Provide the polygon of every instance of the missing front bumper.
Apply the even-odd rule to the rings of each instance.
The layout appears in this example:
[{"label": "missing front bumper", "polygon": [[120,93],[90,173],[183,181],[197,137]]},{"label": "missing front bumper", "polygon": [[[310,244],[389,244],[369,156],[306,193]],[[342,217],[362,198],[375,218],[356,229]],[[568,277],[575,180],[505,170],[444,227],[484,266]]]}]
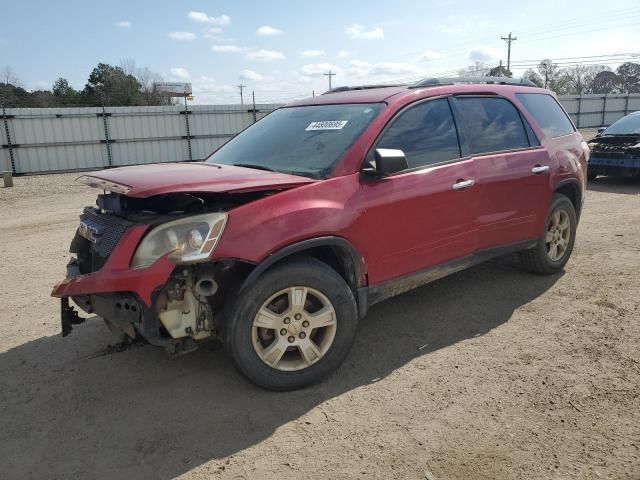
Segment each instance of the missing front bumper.
[{"label": "missing front bumper", "polygon": [[84,323],[86,319],[80,317],[77,311],[73,307],[69,305],[69,298],[61,298],[61,331],[62,337],[68,336],[71,332],[73,328],[73,325],[76,325]]}]

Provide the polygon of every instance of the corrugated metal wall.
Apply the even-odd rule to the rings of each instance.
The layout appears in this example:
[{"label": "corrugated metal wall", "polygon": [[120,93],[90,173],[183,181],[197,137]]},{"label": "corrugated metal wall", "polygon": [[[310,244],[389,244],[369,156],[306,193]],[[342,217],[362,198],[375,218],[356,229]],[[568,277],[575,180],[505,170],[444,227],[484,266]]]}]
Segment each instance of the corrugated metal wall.
[{"label": "corrugated metal wall", "polygon": [[[0,170],[9,169],[19,174],[92,169],[113,166],[203,159],[215,149],[239,132],[278,107],[278,104],[256,105],[256,113],[251,106],[230,105],[220,106],[198,105],[189,107],[187,111],[183,105],[151,107],[124,107],[86,108],[8,109],[0,125]],[[640,94],[613,94],[603,95],[561,96],[559,100],[570,115],[578,128],[598,127],[608,125],[630,112],[640,110]],[[13,148],[8,149],[7,129]],[[12,169],[10,152],[14,158]],[[187,136],[187,119],[190,127]]]},{"label": "corrugated metal wall", "polygon": [[[253,113],[252,106],[229,105],[223,106],[190,106],[187,111],[183,105],[150,107],[109,107],[104,110],[100,108],[80,108],[6,109],[6,119],[0,119],[0,143],[0,170],[9,169],[19,174],[92,169],[113,166],[203,159],[215,149],[239,132],[279,106],[269,104],[256,106],[257,112]],[[4,121],[6,121],[12,146],[9,150]],[[10,152],[14,156],[13,169],[10,159]],[[189,125],[189,135],[187,135],[187,120]]]},{"label": "corrugated metal wall", "polygon": [[558,97],[563,106],[572,119],[575,125],[579,128],[586,128],[607,126],[621,118],[629,113],[640,110],[640,94],[611,94],[607,95],[597,94],[589,94],[585,95],[567,95]]}]

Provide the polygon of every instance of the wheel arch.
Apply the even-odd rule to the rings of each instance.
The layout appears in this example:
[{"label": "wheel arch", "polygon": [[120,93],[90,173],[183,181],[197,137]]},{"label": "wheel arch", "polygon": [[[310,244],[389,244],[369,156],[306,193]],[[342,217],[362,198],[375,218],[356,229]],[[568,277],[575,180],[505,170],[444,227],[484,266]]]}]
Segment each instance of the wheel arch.
[{"label": "wheel arch", "polygon": [[564,195],[569,198],[573,205],[576,212],[576,215],[579,219],[582,205],[582,191],[580,186],[580,182],[576,179],[566,179],[561,181],[555,186],[554,193],[559,193]]},{"label": "wheel arch", "polygon": [[252,269],[243,282],[240,290],[244,290],[249,285],[256,281],[258,277],[271,268],[297,255],[306,255],[318,259],[332,268],[344,279],[353,292],[360,312],[366,311],[366,303],[361,299],[363,288],[366,283],[366,266],[363,258],[351,243],[342,237],[332,236],[323,236],[300,241],[282,248],[272,253]]}]

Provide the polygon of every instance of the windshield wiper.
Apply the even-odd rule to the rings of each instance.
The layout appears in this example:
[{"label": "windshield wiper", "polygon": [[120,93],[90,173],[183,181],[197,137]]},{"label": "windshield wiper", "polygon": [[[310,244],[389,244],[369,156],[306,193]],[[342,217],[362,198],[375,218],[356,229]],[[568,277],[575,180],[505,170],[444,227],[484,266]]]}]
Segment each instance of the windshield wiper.
[{"label": "windshield wiper", "polygon": [[246,163],[239,163],[237,164],[233,164],[233,166],[262,170],[273,172],[277,172],[277,170],[271,168],[263,165],[254,164]]}]

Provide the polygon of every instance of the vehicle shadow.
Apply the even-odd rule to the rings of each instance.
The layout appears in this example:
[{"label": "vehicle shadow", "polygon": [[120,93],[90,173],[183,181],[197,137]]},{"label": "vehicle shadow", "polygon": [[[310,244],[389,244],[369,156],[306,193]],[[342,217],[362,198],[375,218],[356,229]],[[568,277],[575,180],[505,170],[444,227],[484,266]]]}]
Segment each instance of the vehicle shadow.
[{"label": "vehicle shadow", "polygon": [[222,458],[258,444],[273,434],[276,429],[300,417],[325,401],[385,377],[417,357],[488,332],[509,320],[514,310],[543,294],[560,276],[543,277],[525,273],[506,260],[499,259],[467,270],[387,301],[373,308],[361,324],[355,345],[344,365],[325,381],[303,390],[286,393],[267,392],[251,385],[237,372],[219,347],[208,347],[186,356],[171,359],[161,350],[146,346],[108,355],[94,356],[95,351],[105,345],[106,328],[101,321],[93,321],[76,328],[72,336],[63,339],[57,336],[40,338],[0,354],[0,456],[4,478],[173,478],[209,460]]},{"label": "vehicle shadow", "polygon": [[587,190],[592,191],[608,193],[628,194],[635,195],[640,194],[640,178],[633,178],[617,176],[600,176],[593,180],[592,180],[587,183]]}]

